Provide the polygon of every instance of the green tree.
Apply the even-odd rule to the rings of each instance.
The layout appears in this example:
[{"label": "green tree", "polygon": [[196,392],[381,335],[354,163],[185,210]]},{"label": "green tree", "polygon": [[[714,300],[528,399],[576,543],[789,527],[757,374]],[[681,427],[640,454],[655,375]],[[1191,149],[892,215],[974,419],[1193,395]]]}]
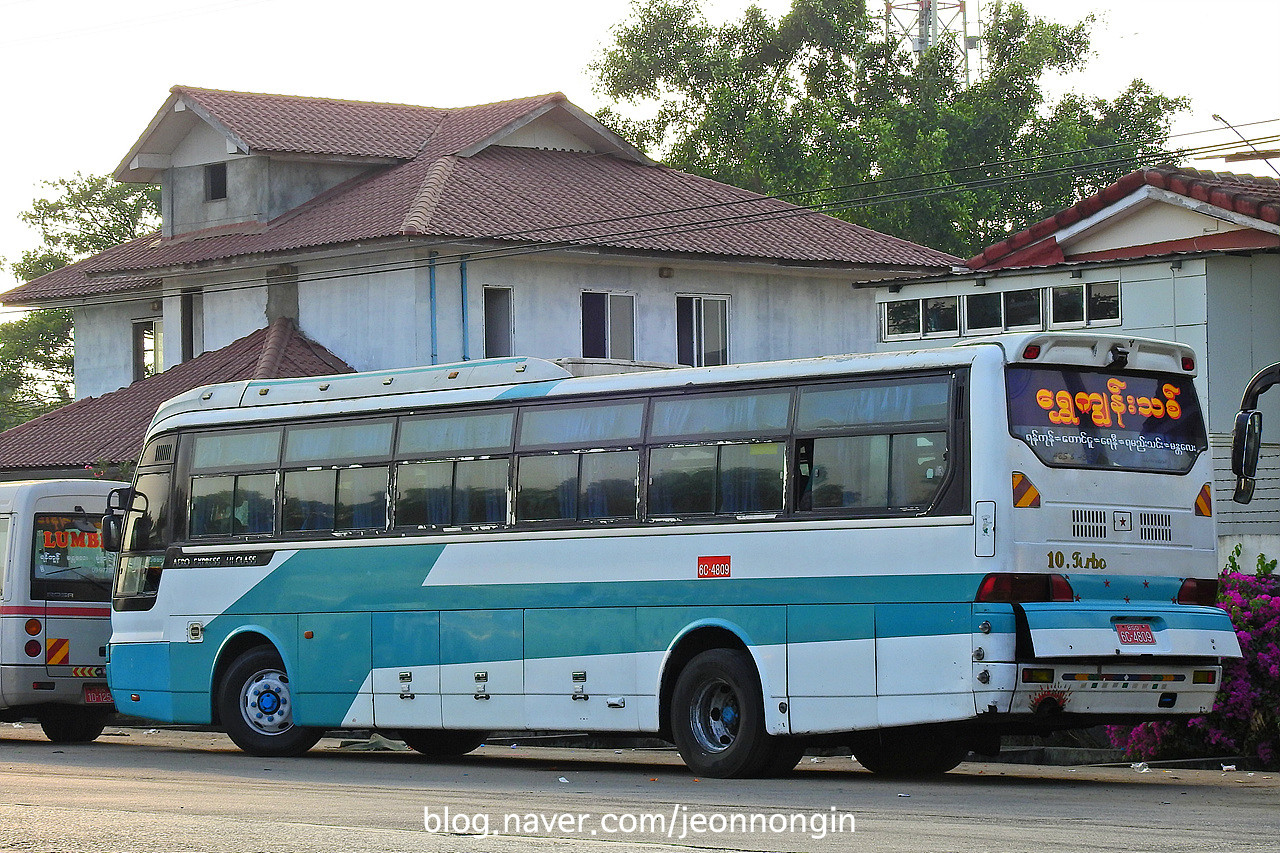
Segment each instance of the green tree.
[{"label": "green tree", "polygon": [[[154,231],[160,224],[158,186],[115,183],[109,176],[87,176],[77,173],[72,177],[44,183],[52,192],[47,197],[34,200],[31,209],[19,217],[40,232],[42,242],[9,266],[15,276],[28,282],[76,261]],[[71,401],[73,380],[72,314],[68,309],[38,309],[0,326],[0,428],[6,429]]]},{"label": "green tree", "polygon": [[985,31],[986,68],[978,80],[967,82],[954,48],[943,42],[916,60],[888,40],[863,0],[794,0],[791,10],[776,22],[752,5],[738,22],[709,24],[698,0],[633,0],[631,18],[614,29],[613,42],[592,65],[599,92],[622,106],[602,110],[599,116],[675,167],[767,194],[799,193],[796,202],[827,205],[834,215],[964,256],[1103,187],[1139,164],[1166,161],[1170,117],[1188,105],[1186,99],[1164,96],[1137,79],[1112,99],[1069,94],[1051,103],[1041,85],[1046,75],[1082,69],[1088,57],[1092,17],[1069,27],[1032,17],[1018,3],[992,5]]}]

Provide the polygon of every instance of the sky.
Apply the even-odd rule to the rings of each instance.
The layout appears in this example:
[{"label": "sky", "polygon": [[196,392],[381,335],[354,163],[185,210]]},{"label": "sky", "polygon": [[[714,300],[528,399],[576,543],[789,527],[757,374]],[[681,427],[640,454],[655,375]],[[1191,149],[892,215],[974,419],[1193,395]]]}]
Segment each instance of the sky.
[{"label": "sky", "polygon": [[[38,244],[38,235],[18,219],[35,198],[48,195],[42,181],[114,170],[176,85],[258,92],[456,107],[559,91],[590,112],[607,104],[594,92],[589,66],[629,14],[630,0],[491,0],[463,3],[428,0],[370,7],[299,0],[0,0],[0,243],[0,257],[10,262]],[[1280,118],[1280,91],[1271,43],[1280,31],[1280,0],[1021,0],[1033,14],[1067,24],[1095,14],[1094,57],[1085,72],[1049,81],[1049,90],[1112,97],[1137,76],[1159,91],[1192,98],[1192,111],[1176,119],[1174,133],[1217,130],[1188,138],[1195,143],[1229,140],[1231,132],[1211,117],[1216,113],[1237,126]],[[750,0],[703,0],[703,8],[714,23],[737,18]],[[1212,160],[1187,164],[1198,168],[1272,175],[1264,161],[1230,164]],[[755,4],[775,17],[790,8],[791,0],[756,0]],[[1246,135],[1280,134],[1280,123],[1242,129]],[[5,264],[0,264],[0,292],[17,284]],[[994,0],[976,0],[980,14]]]}]

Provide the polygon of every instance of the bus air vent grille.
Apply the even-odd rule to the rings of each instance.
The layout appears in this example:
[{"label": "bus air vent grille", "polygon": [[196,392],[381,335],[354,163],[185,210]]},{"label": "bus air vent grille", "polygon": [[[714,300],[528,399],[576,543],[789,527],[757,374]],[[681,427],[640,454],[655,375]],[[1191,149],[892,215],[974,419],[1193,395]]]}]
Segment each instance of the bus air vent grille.
[{"label": "bus air vent grille", "polygon": [[1140,540],[1154,542],[1172,542],[1172,518],[1170,513],[1162,513],[1140,512],[1139,519]]},{"label": "bus air vent grille", "polygon": [[1107,539],[1107,519],[1105,510],[1085,509],[1073,509],[1072,514],[1072,537],[1079,539]]}]

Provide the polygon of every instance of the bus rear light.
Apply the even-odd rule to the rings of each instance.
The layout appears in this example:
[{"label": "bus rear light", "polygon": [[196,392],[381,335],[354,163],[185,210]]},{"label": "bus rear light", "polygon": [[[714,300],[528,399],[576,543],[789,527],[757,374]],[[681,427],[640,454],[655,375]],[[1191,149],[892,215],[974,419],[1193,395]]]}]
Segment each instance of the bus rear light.
[{"label": "bus rear light", "polygon": [[1216,684],[1216,671],[1212,670],[1197,670],[1193,672],[1192,684]]},{"label": "bus rear light", "polygon": [[975,598],[976,602],[997,603],[1019,603],[1061,601],[1074,601],[1074,590],[1065,576],[1055,573],[1038,574],[1022,573],[991,573],[984,577]]},{"label": "bus rear light", "polygon": [[1026,475],[1015,470],[1012,474],[1012,490],[1014,506],[1020,508],[1040,508],[1041,499],[1039,491]]},{"label": "bus rear light", "polygon": [[1193,372],[1195,369],[1195,361],[1193,357],[1187,356],[1182,356],[1181,363],[1182,369],[1187,372]]},{"label": "bus rear light", "polygon": [[1202,487],[1196,499],[1194,507],[1194,512],[1196,516],[1207,517],[1212,517],[1212,508],[1211,483],[1206,483]]},{"label": "bus rear light", "polygon": [[1054,680],[1054,670],[1051,668],[1032,668],[1028,667],[1022,669],[1021,679],[1022,683],[1031,684],[1051,684]]},{"label": "bus rear light", "polygon": [[1026,346],[1022,355],[1025,360],[1034,360],[1038,358],[1041,352],[1041,347],[1037,344],[1031,344]]},{"label": "bus rear light", "polygon": [[1175,603],[1190,605],[1213,606],[1217,604],[1218,598],[1218,579],[1192,578],[1186,578],[1180,587]]},{"label": "bus rear light", "polygon": [[24,650],[27,656],[34,658],[39,657],[43,651],[42,645],[37,640],[30,640],[25,645]]},{"label": "bus rear light", "polygon": [[36,636],[40,634],[42,630],[42,626],[41,621],[35,618],[31,618],[26,621],[25,626],[26,633],[31,636]]}]

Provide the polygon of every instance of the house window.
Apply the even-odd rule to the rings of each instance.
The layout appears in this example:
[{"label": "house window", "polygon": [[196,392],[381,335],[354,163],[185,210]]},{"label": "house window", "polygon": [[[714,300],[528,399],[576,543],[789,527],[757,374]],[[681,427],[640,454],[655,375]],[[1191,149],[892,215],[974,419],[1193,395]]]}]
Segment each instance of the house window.
[{"label": "house window", "polygon": [[946,296],[923,299],[897,300],[885,303],[884,326],[884,339],[899,338],[959,336],[959,296]]},{"label": "house window", "polygon": [[1040,288],[1000,292],[970,294],[965,297],[965,332],[969,334],[1038,329],[1044,327],[1041,306],[1042,296]]},{"label": "house window", "polygon": [[582,357],[634,360],[634,296],[627,294],[584,292],[582,296]]},{"label": "house window", "polygon": [[206,201],[224,200],[228,197],[227,188],[227,166],[225,162],[205,165],[205,195]]},{"label": "house window", "polygon": [[133,379],[137,381],[159,373],[162,369],[162,321],[158,318],[134,321],[132,329]]},{"label": "house window", "polygon": [[729,364],[728,297],[696,296],[676,296],[677,361],[681,364],[692,366],[711,366]]},{"label": "house window", "polygon": [[1003,330],[1003,307],[1001,293],[990,292],[965,296],[965,328],[968,333],[993,331],[994,332]]},{"label": "house window", "polygon": [[1118,324],[1120,319],[1119,282],[1094,283],[1059,286],[1051,288],[1050,307],[1050,323],[1056,327],[1107,325]]},{"label": "house window", "polygon": [[484,357],[506,357],[514,354],[513,335],[513,296],[511,287],[483,287]]}]

